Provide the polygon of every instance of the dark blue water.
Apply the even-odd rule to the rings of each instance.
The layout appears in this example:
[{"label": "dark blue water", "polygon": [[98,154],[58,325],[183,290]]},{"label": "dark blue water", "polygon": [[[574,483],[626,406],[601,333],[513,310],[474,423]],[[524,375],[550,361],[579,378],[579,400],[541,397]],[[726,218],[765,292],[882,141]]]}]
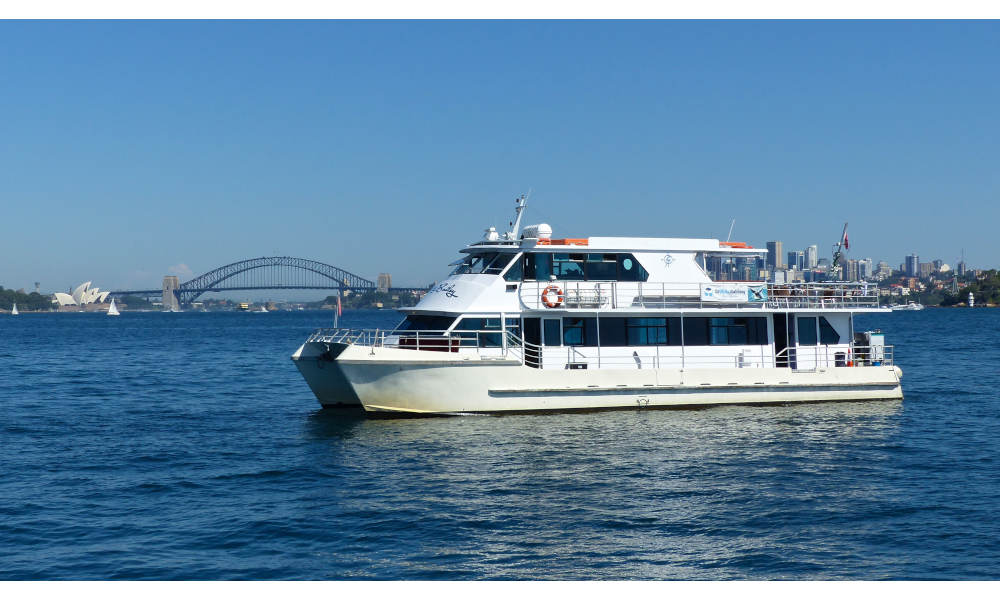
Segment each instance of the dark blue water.
[{"label": "dark blue water", "polygon": [[[997,450],[1000,310],[931,310],[859,318],[859,326],[882,326],[905,372],[903,402],[525,416],[382,420],[347,418],[321,410],[288,357],[314,327],[330,325],[330,313],[211,314],[33,315],[0,318],[0,579],[326,579],[631,578],[674,579],[979,579],[1000,577],[1000,467]],[[391,327],[394,312],[347,312],[345,325]]]}]

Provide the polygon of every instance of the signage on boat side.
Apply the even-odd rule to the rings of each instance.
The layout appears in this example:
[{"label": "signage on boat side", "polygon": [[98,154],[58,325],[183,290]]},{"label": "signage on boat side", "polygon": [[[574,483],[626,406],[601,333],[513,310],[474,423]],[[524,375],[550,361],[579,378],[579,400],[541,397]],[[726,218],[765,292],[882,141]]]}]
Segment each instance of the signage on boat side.
[{"label": "signage on boat side", "polygon": [[767,301],[767,290],[766,285],[728,284],[702,284],[701,289],[701,300],[705,302],[744,303],[761,303]]},{"label": "signage on boat side", "polygon": [[444,292],[447,297],[452,298],[457,298],[458,296],[455,290],[454,284],[451,284],[442,282],[435,287],[430,290],[429,293],[440,292]]}]

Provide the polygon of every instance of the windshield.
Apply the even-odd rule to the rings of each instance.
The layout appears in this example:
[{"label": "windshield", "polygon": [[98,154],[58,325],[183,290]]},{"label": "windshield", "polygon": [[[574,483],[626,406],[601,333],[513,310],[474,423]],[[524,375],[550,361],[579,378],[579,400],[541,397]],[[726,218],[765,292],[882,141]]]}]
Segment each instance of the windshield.
[{"label": "windshield", "polygon": [[508,253],[502,253],[491,252],[487,253],[481,253],[471,254],[461,259],[455,268],[450,275],[487,273],[485,274],[500,274],[510,261],[516,255]]}]

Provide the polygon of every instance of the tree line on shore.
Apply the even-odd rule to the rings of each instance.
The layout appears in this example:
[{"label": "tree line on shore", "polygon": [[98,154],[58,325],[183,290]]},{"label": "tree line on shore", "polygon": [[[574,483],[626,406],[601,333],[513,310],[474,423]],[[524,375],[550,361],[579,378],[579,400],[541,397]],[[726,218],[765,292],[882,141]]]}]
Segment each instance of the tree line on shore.
[{"label": "tree line on shore", "polygon": [[994,269],[981,273],[980,278],[967,284],[956,293],[948,292],[943,293],[938,304],[942,306],[952,306],[967,303],[969,293],[972,292],[976,306],[1000,305],[1000,272]]},{"label": "tree line on shore", "polygon": [[36,292],[26,293],[25,292],[6,289],[0,286],[0,309],[10,311],[13,307],[14,303],[17,303],[19,311],[49,310],[52,306],[51,296],[47,295],[43,295]]}]

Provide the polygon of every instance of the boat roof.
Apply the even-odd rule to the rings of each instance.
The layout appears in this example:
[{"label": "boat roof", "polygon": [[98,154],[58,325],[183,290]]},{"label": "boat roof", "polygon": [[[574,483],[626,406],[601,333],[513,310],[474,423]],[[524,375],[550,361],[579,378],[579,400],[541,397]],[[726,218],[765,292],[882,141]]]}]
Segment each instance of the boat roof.
[{"label": "boat roof", "polygon": [[468,245],[462,252],[474,252],[484,250],[509,251],[562,252],[569,250],[585,252],[602,251],[655,251],[704,252],[759,255],[768,253],[766,249],[755,248],[743,242],[727,242],[709,238],[663,238],[641,237],[589,237],[587,238],[565,238],[557,239],[535,238],[525,238],[517,240],[481,240]]}]

